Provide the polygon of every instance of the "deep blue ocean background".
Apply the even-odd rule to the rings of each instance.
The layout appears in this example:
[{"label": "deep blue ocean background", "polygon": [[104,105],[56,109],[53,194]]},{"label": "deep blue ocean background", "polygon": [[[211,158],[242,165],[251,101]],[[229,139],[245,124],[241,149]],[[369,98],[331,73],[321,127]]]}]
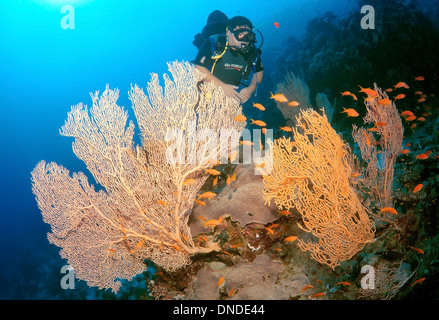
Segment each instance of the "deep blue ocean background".
[{"label": "deep blue ocean background", "polygon": [[[167,71],[166,61],[194,59],[198,49],[192,44],[194,35],[202,29],[210,12],[218,8],[229,16],[242,15],[247,16],[264,35],[263,60],[266,73],[259,94],[268,98],[268,91],[275,89],[274,70],[279,73],[283,66],[274,66],[291,35],[299,41],[305,36],[307,22],[329,10],[340,16],[360,9],[356,1],[344,0],[290,0],[182,1],[178,0],[156,1],[134,0],[129,1],[111,0],[1,0],[0,5],[0,137],[1,145],[0,174],[0,299],[98,299],[98,292],[78,283],[82,290],[67,294],[59,285],[61,267],[67,263],[60,258],[57,248],[49,243],[46,237],[49,227],[44,223],[31,190],[30,173],[40,160],[54,161],[74,172],[87,170],[72,152],[72,140],[58,134],[72,106],[81,102],[91,106],[90,92],[103,92],[107,84],[112,88],[120,88],[119,103],[133,115],[127,93],[132,83],[145,87],[152,73],[162,74]],[[62,29],[60,22],[64,15],[60,9],[67,3],[75,8],[75,29]],[[272,22],[278,22],[280,27],[276,28]]]}]

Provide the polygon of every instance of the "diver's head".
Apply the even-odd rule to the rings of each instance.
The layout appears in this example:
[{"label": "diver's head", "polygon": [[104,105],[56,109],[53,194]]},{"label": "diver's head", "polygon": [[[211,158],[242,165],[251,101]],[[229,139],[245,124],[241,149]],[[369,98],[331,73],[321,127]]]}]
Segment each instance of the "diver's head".
[{"label": "diver's head", "polygon": [[227,34],[229,42],[229,46],[234,50],[239,51],[243,53],[247,53],[256,41],[255,37],[255,33],[252,31],[253,27],[252,23],[246,18],[242,16],[236,16],[229,20],[227,30]]}]

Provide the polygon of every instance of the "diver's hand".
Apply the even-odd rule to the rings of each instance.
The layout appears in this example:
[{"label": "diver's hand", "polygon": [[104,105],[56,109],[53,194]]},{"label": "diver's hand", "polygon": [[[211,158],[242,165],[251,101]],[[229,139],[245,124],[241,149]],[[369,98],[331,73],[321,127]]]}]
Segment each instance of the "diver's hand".
[{"label": "diver's hand", "polygon": [[226,96],[231,97],[235,99],[239,102],[241,102],[241,98],[237,90],[240,87],[236,86],[227,84],[223,84],[222,87],[224,92]]},{"label": "diver's hand", "polygon": [[244,103],[249,100],[254,91],[251,87],[245,87],[240,90],[239,94],[241,101],[241,103]]}]

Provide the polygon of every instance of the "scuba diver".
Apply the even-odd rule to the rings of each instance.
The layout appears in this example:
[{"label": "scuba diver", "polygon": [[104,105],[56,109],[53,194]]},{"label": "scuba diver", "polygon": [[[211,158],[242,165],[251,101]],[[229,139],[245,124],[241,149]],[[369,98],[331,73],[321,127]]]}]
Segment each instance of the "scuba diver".
[{"label": "scuba diver", "polygon": [[[249,19],[242,16],[236,16],[229,20],[222,12],[216,10],[209,16],[208,23],[201,33],[195,36],[194,44],[199,48],[198,53],[194,62],[196,68],[206,75],[204,81],[212,81],[222,87],[226,96],[233,97],[241,103],[245,103],[257,89],[263,77],[263,67],[260,56],[261,52],[260,48],[262,44],[257,49],[255,46],[256,40],[256,36],[253,30],[253,26]],[[246,81],[253,70],[253,75],[249,85],[242,84],[241,80]],[[222,33],[212,34],[217,32],[222,27]],[[212,31],[207,28],[212,26],[215,31]],[[243,85],[242,89],[238,90],[241,84]],[[216,20],[209,23],[209,20]]]}]

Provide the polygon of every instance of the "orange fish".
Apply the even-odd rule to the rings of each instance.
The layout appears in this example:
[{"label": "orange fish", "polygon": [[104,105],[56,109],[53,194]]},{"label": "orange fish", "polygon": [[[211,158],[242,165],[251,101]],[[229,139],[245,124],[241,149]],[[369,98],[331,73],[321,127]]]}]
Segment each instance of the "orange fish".
[{"label": "orange fish", "polygon": [[360,177],[361,175],[361,173],[357,172],[353,173],[352,172],[351,177],[357,178],[355,177]]},{"label": "orange fish", "polygon": [[387,92],[391,92],[394,90],[392,88],[388,88],[384,90]]},{"label": "orange fish", "polygon": [[143,238],[142,240],[138,242],[136,246],[136,250],[139,250],[142,246],[145,240]]},{"label": "orange fish", "polygon": [[239,115],[235,117],[234,120],[239,122],[243,122],[247,120],[247,118],[243,115]]},{"label": "orange fish", "polygon": [[266,123],[260,120],[256,120],[250,119],[251,120],[251,124],[255,124],[259,126],[264,127],[266,126]]},{"label": "orange fish", "polygon": [[270,90],[271,95],[270,99],[274,99],[275,101],[282,102],[288,102],[288,100],[285,96],[285,95],[280,93],[278,94],[273,95],[273,94]]},{"label": "orange fish", "polygon": [[386,125],[387,125],[387,123],[383,121],[380,122],[374,124],[376,125],[374,126],[378,127],[382,127]]},{"label": "orange fish", "polygon": [[399,100],[405,98],[405,94],[399,94],[393,98],[395,99],[393,100]]},{"label": "orange fish", "polygon": [[413,115],[408,117],[407,116],[406,121],[414,121],[416,118],[417,117]]},{"label": "orange fish", "polygon": [[266,128],[262,128],[261,130],[264,135],[266,134]]},{"label": "orange fish", "polygon": [[362,92],[365,93],[369,96],[374,97],[378,96],[378,93],[375,91],[369,88],[363,88],[360,86],[358,86],[362,89],[358,92]]},{"label": "orange fish", "polygon": [[420,103],[427,101],[426,100],[426,99],[422,97],[423,98],[421,98],[417,100],[419,104]]},{"label": "orange fish", "polygon": [[244,141],[240,141],[240,145],[253,146],[253,142],[245,140]]},{"label": "orange fish", "polygon": [[309,289],[313,288],[313,285],[307,285],[302,288],[302,293]]},{"label": "orange fish", "polygon": [[334,285],[343,285],[347,286],[352,285],[348,282],[339,282]]},{"label": "orange fish", "polygon": [[351,96],[353,99],[353,100],[357,101],[358,99],[355,94],[351,94]]},{"label": "orange fish", "polygon": [[212,175],[220,175],[221,173],[220,171],[213,169],[205,169],[205,173],[208,173]]},{"label": "orange fish", "polygon": [[423,186],[423,184],[419,184],[414,188],[413,193],[415,193],[421,190]]},{"label": "orange fish", "polygon": [[347,91],[343,92],[341,92],[342,97],[343,96],[347,96],[351,95],[351,92]]},{"label": "orange fish", "polygon": [[423,81],[426,79],[422,76],[418,76],[414,79],[417,81]]},{"label": "orange fish", "polygon": [[415,94],[417,95],[421,95],[424,93],[421,91],[416,91]]},{"label": "orange fish", "polygon": [[298,237],[296,236],[290,236],[288,237],[287,237],[283,240],[286,242],[295,242],[293,241],[297,240]]},{"label": "orange fish", "polygon": [[421,154],[415,157],[418,159],[423,160],[424,160],[428,158],[428,154],[424,153],[425,154]]},{"label": "orange fish", "polygon": [[299,102],[295,101],[290,101],[292,102],[289,102],[288,106],[293,106],[294,107],[299,106]]},{"label": "orange fish", "polygon": [[164,206],[168,206],[169,204],[170,203],[160,200],[158,201],[157,202],[157,203]]},{"label": "orange fish", "polygon": [[407,154],[411,151],[408,149],[404,149],[399,152],[402,154]]},{"label": "orange fish", "polygon": [[262,104],[258,103],[253,103],[253,107],[254,107],[262,111],[265,111],[265,108]]},{"label": "orange fish", "polygon": [[414,116],[414,115],[411,111],[407,110],[405,112],[404,110],[401,114],[401,116],[407,116],[405,115],[410,116]]},{"label": "orange fish", "polygon": [[218,288],[219,287],[224,283],[225,279],[224,275],[223,277],[220,277],[217,283]]},{"label": "orange fish", "polygon": [[229,297],[233,296],[235,294],[236,290],[237,289],[232,289],[228,294]]},{"label": "orange fish", "polygon": [[384,207],[386,208],[383,208],[379,211],[382,212],[388,212],[394,215],[397,215],[397,211],[393,208],[389,207]]},{"label": "orange fish", "polygon": [[205,203],[203,201],[195,199],[195,202],[203,206],[205,206]]},{"label": "orange fish", "polygon": [[412,283],[411,287],[416,284],[421,283],[426,279],[425,277],[423,278],[421,278],[413,282],[413,285]]},{"label": "orange fish", "polygon": [[279,214],[287,216],[291,214],[291,212],[286,210],[282,211],[280,211]]},{"label": "orange fish", "polygon": [[201,198],[211,198],[216,196],[216,194],[212,192],[208,191],[209,192],[206,192],[200,195],[197,194],[198,197]]},{"label": "orange fish", "polygon": [[195,179],[186,179],[188,180],[184,181],[183,185],[190,185],[194,183],[195,183]]},{"label": "orange fish", "polygon": [[230,185],[231,181],[230,175],[228,175],[226,182],[227,185]]},{"label": "orange fish", "polygon": [[410,246],[409,245],[410,248],[421,254],[424,254],[424,251],[421,249]]},{"label": "orange fish", "polygon": [[280,26],[278,22],[273,22],[273,25],[277,28],[281,27]]},{"label": "orange fish", "polygon": [[220,219],[214,219],[207,221],[202,224],[205,226],[215,226],[219,225],[222,221],[222,217],[218,218]]},{"label": "orange fish", "polygon": [[345,110],[341,112],[343,113],[347,113],[348,117],[356,117],[360,115],[354,110],[355,109],[349,108],[350,109],[342,108]]},{"label": "orange fish", "polygon": [[234,173],[231,178],[231,179],[233,183],[236,179],[236,173]]},{"label": "orange fish", "polygon": [[274,234],[274,232],[271,228],[267,227],[264,228],[271,234]]},{"label": "orange fish", "polygon": [[218,176],[216,177],[215,178],[213,181],[212,185],[215,186],[217,185],[218,180]]},{"label": "orange fish", "polygon": [[393,86],[396,88],[404,88],[408,89],[409,87],[406,83],[402,82],[399,82],[395,85]]},{"label": "orange fish", "polygon": [[283,126],[285,127],[280,127],[279,129],[284,131],[287,132],[291,132],[292,130],[293,129],[287,126]]},{"label": "orange fish", "polygon": [[320,292],[322,293],[316,293],[311,296],[311,298],[316,298],[321,297],[327,294],[324,292]]},{"label": "orange fish", "polygon": [[387,99],[389,98],[385,98],[378,101],[379,106],[380,105],[386,105],[391,103],[391,100]]}]

